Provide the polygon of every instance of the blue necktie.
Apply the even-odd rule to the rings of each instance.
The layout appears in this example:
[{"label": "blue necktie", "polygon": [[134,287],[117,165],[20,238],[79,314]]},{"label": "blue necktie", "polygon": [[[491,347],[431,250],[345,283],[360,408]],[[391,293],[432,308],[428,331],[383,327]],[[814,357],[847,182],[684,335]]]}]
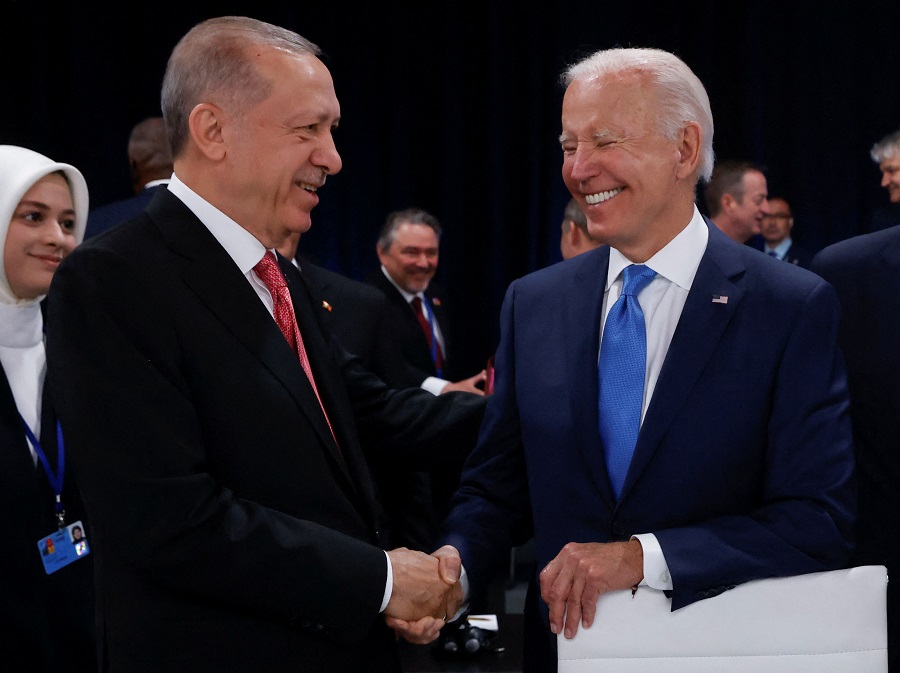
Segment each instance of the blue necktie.
[{"label": "blue necktie", "polygon": [[768,254],[769,256],[774,257],[778,257],[777,253],[773,251],[769,251]]},{"label": "blue necktie", "polygon": [[609,311],[603,331],[598,364],[599,399],[599,429],[609,477],[617,499],[619,498],[632,457],[640,425],[646,367],[646,330],[643,312],[636,297],[657,273],[644,265],[632,265],[624,268],[622,293]]}]

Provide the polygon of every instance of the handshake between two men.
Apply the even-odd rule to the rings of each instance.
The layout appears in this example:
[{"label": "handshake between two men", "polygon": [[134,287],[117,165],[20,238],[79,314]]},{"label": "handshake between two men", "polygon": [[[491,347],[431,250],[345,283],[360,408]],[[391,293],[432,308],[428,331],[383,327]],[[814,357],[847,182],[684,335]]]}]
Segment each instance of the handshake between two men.
[{"label": "handshake between two men", "polygon": [[[588,629],[594,621],[598,599],[603,593],[635,587],[643,580],[643,547],[636,538],[625,542],[585,543],[568,543],[540,574],[541,597],[548,605],[551,631],[555,634],[564,633],[566,638],[573,638],[580,625]],[[406,640],[418,644],[426,644],[435,640],[443,627],[458,611],[464,600],[463,589],[459,580],[461,573],[461,559],[456,548],[446,545],[429,555],[404,548],[389,551],[394,575],[393,592],[384,613],[387,625]]]},{"label": "handshake between two men", "polygon": [[461,573],[461,561],[458,551],[450,545],[445,545],[430,555],[404,548],[388,551],[393,573],[393,589],[384,614],[387,625],[409,642],[420,644],[430,643],[437,638],[442,627],[457,613],[464,599],[462,586],[459,581]]}]

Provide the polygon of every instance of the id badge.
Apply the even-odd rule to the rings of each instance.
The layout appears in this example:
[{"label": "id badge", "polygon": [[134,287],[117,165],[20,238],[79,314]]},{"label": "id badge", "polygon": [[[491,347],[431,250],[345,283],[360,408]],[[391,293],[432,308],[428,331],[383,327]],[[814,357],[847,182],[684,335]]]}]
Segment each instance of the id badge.
[{"label": "id badge", "polygon": [[81,520],[69,525],[41,539],[37,543],[38,548],[45,570],[48,575],[73,562],[89,554],[90,551]]}]

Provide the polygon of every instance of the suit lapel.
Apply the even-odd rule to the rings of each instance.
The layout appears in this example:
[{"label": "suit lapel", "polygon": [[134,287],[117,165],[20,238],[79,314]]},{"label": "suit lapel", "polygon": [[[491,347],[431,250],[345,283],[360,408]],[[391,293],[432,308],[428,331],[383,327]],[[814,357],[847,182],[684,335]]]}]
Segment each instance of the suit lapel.
[{"label": "suit lapel", "polygon": [[314,392],[293,351],[245,278],[239,271],[234,262],[213,236],[179,199],[164,190],[148,207],[147,212],[159,228],[171,249],[186,260],[181,276],[184,282],[219,320],[225,328],[234,335],[287,390],[296,402],[300,411],[308,418],[339,472],[350,482],[346,467],[337,455],[337,449]]},{"label": "suit lapel", "polygon": [[[335,444],[323,416],[322,421],[328,434],[328,445],[334,459],[348,477],[352,476],[352,480],[358,493],[362,493],[369,497],[367,469],[357,437],[352,430],[355,426],[351,403],[341,392],[345,384],[325,339],[325,328],[317,316],[313,297],[306,282],[306,277],[291,266],[289,261],[279,256],[279,261],[287,279],[299,326],[318,390],[341,448]],[[372,508],[366,507],[367,513]]]},{"label": "suit lapel", "polygon": [[730,240],[714,226],[710,226],[708,246],[702,258],[672,339],[639,434],[631,464],[623,488],[623,498],[642,473],[658,448],[669,426],[679,411],[713,353],[743,296],[743,291],[734,278],[744,272],[745,267],[738,250]]}]

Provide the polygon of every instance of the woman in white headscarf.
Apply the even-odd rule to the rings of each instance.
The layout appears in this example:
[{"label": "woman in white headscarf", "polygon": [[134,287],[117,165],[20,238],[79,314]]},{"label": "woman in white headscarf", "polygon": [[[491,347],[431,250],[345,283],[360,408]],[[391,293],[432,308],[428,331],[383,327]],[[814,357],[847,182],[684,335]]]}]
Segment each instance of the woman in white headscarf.
[{"label": "woman in white headscarf", "polygon": [[0,261],[0,513],[4,530],[0,566],[0,658],[15,671],[96,671],[93,629],[93,569],[88,545],[72,543],[69,530],[78,525],[89,540],[90,528],[83,511],[74,478],[65,460],[64,434],[53,413],[46,376],[43,305],[54,272],[62,259],[83,239],[88,209],[88,189],[79,170],[22,147],[0,145],[0,241],[3,245]]}]

